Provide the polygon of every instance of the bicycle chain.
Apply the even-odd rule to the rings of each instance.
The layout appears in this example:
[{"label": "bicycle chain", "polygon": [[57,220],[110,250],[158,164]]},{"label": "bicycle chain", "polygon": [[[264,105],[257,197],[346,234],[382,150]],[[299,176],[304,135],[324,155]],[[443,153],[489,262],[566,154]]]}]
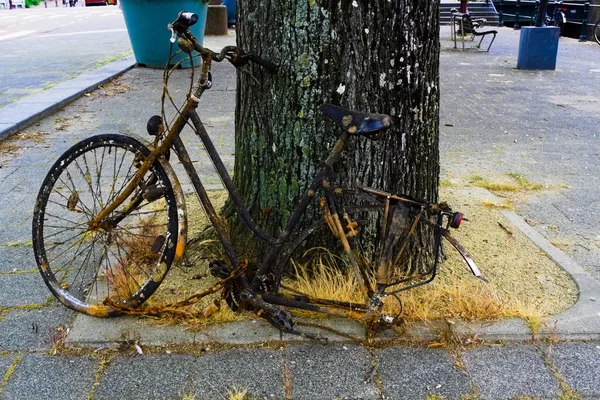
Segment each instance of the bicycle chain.
[{"label": "bicycle chain", "polygon": [[216,282],[203,292],[192,295],[180,301],[158,306],[142,308],[136,308],[122,305],[117,303],[108,297],[104,300],[103,304],[125,314],[143,316],[141,315],[159,317],[165,314],[189,315],[189,313],[181,310],[181,308],[188,307],[199,302],[204,298],[209,295],[222,291],[221,300],[226,292],[232,285],[232,281],[244,273],[248,265],[248,260],[242,260],[238,266],[226,277]]}]

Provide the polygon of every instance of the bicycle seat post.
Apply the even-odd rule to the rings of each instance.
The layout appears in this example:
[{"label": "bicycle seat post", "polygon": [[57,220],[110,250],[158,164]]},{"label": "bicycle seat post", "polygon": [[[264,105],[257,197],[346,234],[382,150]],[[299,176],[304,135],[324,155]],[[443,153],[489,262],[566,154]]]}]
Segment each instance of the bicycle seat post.
[{"label": "bicycle seat post", "polygon": [[325,162],[330,168],[338,161],[340,156],[344,149],[347,141],[349,137],[349,135],[345,130],[338,139],[331,151]]}]

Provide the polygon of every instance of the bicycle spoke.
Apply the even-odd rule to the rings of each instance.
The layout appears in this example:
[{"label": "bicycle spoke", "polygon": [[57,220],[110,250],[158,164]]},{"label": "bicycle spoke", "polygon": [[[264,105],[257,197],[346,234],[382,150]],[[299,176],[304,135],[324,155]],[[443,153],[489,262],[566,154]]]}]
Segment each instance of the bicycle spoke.
[{"label": "bicycle spoke", "polygon": [[[71,175],[70,171],[67,169],[65,171],[67,175],[67,179],[71,182],[72,188],[70,188],[70,192],[73,193],[77,193],[76,185],[75,184]],[[87,214],[92,215],[94,215],[92,211],[87,207],[85,203],[81,202],[81,206],[87,210]],[[59,177],[59,181],[61,181],[69,190],[69,185],[65,182],[60,178]],[[70,197],[66,197],[61,192],[60,195],[66,199],[68,204],[68,202]],[[64,205],[62,206],[66,208]]]},{"label": "bicycle spoke", "polygon": [[[170,267],[175,255],[174,239],[163,243],[160,238],[177,238],[178,228],[175,196],[166,172],[158,162],[153,164],[127,202],[117,208],[110,216],[90,230],[89,221],[122,193],[137,173],[136,160],[139,154],[147,154],[148,150],[134,139],[119,135],[100,135],[86,139],[69,149],[51,169],[40,191],[39,205],[34,214],[34,251],[43,277],[61,302],[74,309],[96,315],[111,315],[117,312],[102,304],[106,297],[125,304],[140,304],[150,296],[164,275],[154,276],[158,268]],[[141,197],[141,188],[160,181],[164,191],[159,199],[151,202]],[[62,284],[53,274],[62,274]]]},{"label": "bicycle spoke", "polygon": [[104,206],[106,205],[103,202],[102,190],[101,181],[102,171],[104,164],[104,160],[105,148],[103,148],[102,151],[101,161],[100,166],[99,166],[97,154],[97,149],[94,149],[93,154],[94,152],[94,158],[96,169],[96,192],[98,193],[100,200],[101,205]]},{"label": "bicycle spoke", "polygon": [[71,269],[68,266],[72,265],[79,256],[89,249],[93,248],[93,243],[91,243],[86,247],[82,249],[81,250],[81,246],[84,244],[81,241],[78,247],[75,252],[74,256],[69,260],[65,266],[62,266],[58,268],[55,268],[57,273],[58,272]]},{"label": "bicycle spoke", "polygon": [[[60,253],[52,258],[54,259],[49,259],[48,262],[51,263],[63,255],[70,250],[76,245],[79,243],[83,243],[84,242],[84,238],[83,237],[65,249]],[[51,247],[47,249],[47,253],[51,253],[55,248],[61,245],[63,245],[69,242],[73,239],[77,237],[82,236],[81,234],[77,234],[67,239],[58,243]]]},{"label": "bicycle spoke", "polygon": [[74,164],[78,169],[83,179],[86,183],[90,193],[92,197],[92,215],[96,215],[98,212],[97,206],[98,200],[94,191],[91,184],[92,179],[91,178],[91,173],[89,172],[89,168],[87,164],[87,159],[85,153],[83,155],[83,161],[86,168],[86,172],[84,172],[77,159],[74,160]]}]

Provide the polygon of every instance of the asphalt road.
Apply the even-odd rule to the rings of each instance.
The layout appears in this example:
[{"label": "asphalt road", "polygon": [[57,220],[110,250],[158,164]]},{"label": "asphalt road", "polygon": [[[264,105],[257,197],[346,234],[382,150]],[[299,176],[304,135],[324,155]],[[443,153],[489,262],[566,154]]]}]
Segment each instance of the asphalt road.
[{"label": "asphalt road", "polygon": [[132,52],[121,10],[114,6],[100,7],[46,8],[42,5],[31,9],[0,10],[0,108],[64,81],[71,79]]}]

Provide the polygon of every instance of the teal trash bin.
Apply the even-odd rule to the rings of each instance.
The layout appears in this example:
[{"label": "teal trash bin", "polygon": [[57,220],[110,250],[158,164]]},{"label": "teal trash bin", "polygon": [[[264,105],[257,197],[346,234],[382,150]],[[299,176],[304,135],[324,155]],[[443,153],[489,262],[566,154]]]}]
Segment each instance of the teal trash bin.
[{"label": "teal trash bin", "polygon": [[[184,10],[198,14],[198,22],[189,29],[202,45],[208,7],[208,0],[120,0],[126,25],[135,57],[138,64],[153,68],[164,68],[169,61],[169,55],[171,32],[167,29],[167,25],[176,19],[179,13]],[[188,56],[183,53],[171,60],[170,64],[174,65]],[[190,61],[183,61],[182,67],[190,67]],[[176,44],[172,44],[174,53],[179,50]],[[199,63],[196,58],[194,64]]]}]

